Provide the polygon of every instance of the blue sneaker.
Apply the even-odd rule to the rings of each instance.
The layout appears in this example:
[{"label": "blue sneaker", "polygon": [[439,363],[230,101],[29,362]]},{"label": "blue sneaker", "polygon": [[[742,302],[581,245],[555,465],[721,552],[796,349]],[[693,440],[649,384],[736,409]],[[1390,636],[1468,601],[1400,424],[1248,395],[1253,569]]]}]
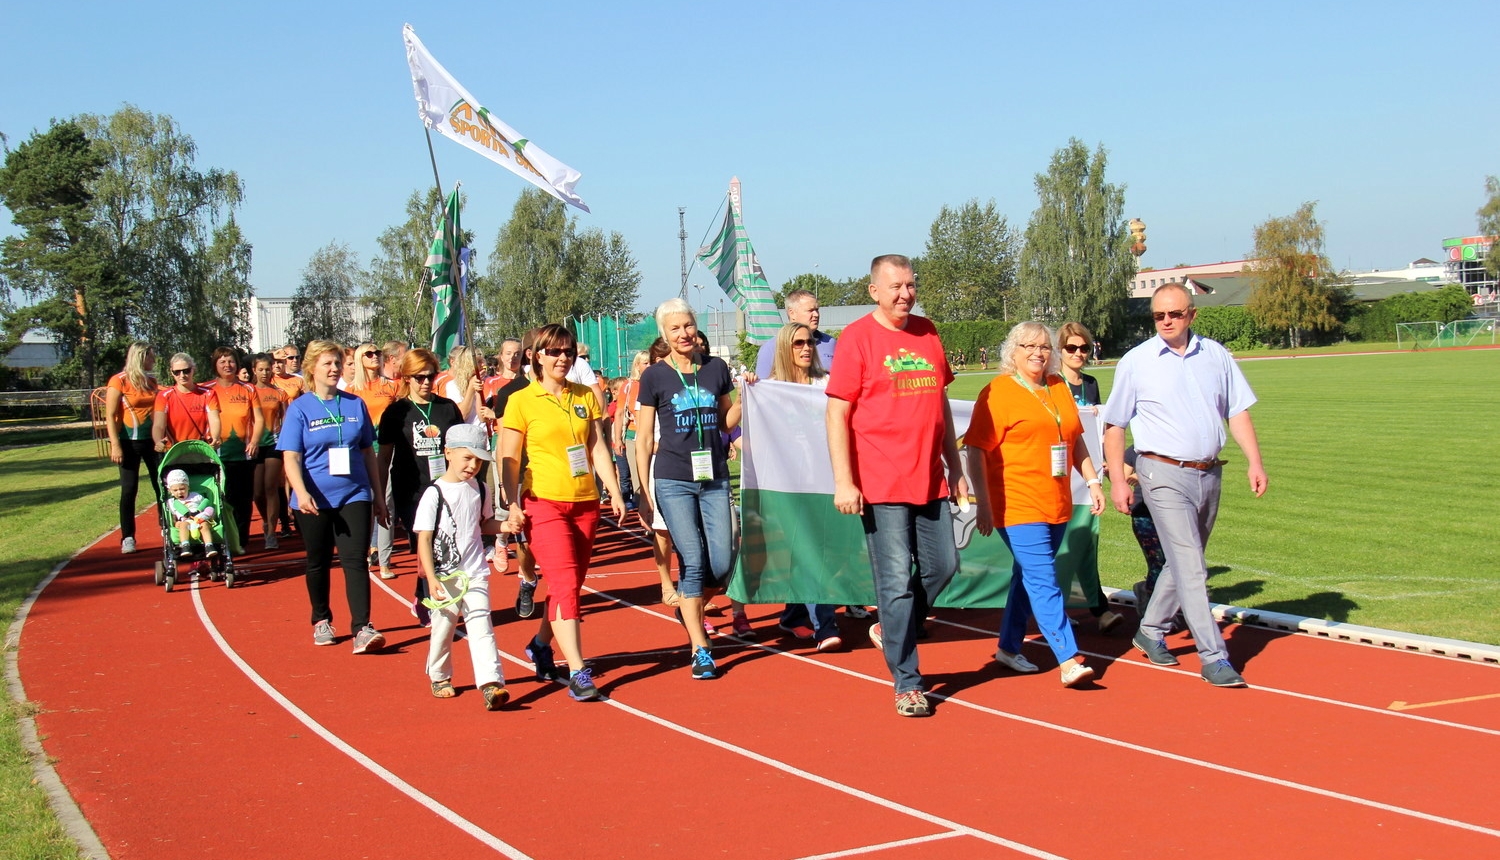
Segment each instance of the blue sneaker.
[{"label": "blue sneaker", "polygon": [[587,666],[571,674],[568,691],[569,695],[576,701],[583,701],[596,700],[600,698],[600,694],[593,682],[591,669]]},{"label": "blue sneaker", "polygon": [[716,677],[716,664],[706,646],[695,649],[692,658],[691,670],[693,679],[712,679]]},{"label": "blue sneaker", "polygon": [[545,682],[558,680],[558,673],[554,660],[553,650],[550,645],[541,644],[535,637],[526,647],[524,652],[528,660],[534,663],[536,680]]}]

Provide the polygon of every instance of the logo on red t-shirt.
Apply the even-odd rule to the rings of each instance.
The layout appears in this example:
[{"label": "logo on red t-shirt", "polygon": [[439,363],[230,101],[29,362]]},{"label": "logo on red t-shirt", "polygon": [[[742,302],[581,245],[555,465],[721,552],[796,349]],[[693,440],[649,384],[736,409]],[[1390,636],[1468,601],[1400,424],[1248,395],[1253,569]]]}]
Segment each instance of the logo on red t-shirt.
[{"label": "logo on red t-shirt", "polygon": [[896,356],[887,355],[882,363],[891,376],[894,397],[937,392],[942,386],[932,363],[924,357],[900,347]]}]

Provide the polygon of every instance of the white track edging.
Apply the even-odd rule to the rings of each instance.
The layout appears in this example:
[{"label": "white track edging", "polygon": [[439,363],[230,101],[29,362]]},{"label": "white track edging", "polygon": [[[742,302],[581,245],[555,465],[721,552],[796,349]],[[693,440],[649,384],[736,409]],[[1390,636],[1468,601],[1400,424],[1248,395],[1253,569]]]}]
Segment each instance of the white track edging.
[{"label": "white track edging", "polygon": [[[1221,621],[1292,633],[1300,633],[1331,640],[1420,653],[1465,660],[1480,664],[1500,666],[1500,646],[1416,634],[1223,604],[1210,604],[1214,616]],[[1111,603],[1139,608],[1132,591],[1106,587],[1102,590]]]},{"label": "white track edging", "polygon": [[38,783],[47,794],[48,803],[66,834],[76,844],[81,856],[93,860],[110,860],[108,852],[51,764],[41,744],[35,721],[25,708],[28,702],[19,671],[19,644],[24,624],[34,603],[43,591],[70,562],[118,530],[114,528],[79,549],[52,569],[32,590],[22,602],[8,630],[5,643],[6,680],[10,697],[17,706],[17,716],[22,746],[31,762]]}]

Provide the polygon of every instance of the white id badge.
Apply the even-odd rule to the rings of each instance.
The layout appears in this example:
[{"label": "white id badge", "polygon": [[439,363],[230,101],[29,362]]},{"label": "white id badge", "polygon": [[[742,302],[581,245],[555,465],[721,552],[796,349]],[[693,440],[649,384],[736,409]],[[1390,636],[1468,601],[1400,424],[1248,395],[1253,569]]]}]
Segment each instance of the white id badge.
[{"label": "white id badge", "polygon": [[329,474],[335,476],[346,476],[350,474],[350,449],[345,447],[328,448],[328,464]]},{"label": "white id badge", "polygon": [[1068,455],[1067,446],[1060,444],[1050,446],[1051,460],[1051,473],[1052,477],[1062,477],[1067,475],[1068,471]]},{"label": "white id badge", "polygon": [[585,446],[580,443],[566,447],[566,452],[572,476],[579,477],[589,474],[589,465]]},{"label": "white id badge", "polygon": [[701,449],[692,451],[690,456],[693,480],[700,482],[713,480],[714,473],[711,450]]},{"label": "white id badge", "polygon": [[429,480],[435,480],[445,474],[447,466],[445,458],[441,456],[428,456],[427,461],[429,476]]}]

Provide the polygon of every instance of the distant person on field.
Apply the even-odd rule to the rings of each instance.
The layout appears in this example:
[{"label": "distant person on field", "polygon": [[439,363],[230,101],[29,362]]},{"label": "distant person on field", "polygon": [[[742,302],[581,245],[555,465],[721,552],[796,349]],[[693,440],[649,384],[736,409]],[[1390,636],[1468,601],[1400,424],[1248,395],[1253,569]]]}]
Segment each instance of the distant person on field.
[{"label": "distant person on field", "polygon": [[922,617],[918,607],[933,602],[956,574],[959,560],[948,502],[969,497],[955,441],[955,429],[946,389],[954,377],[935,326],[928,319],[912,314],[917,292],[911,259],[900,255],[883,255],[872,260],[869,293],[878,308],[843,330],[838,355],[828,386],[827,428],[835,487],[834,506],[842,513],[862,516],[880,617],[878,638],[894,682],[897,714],[923,718],[931,714],[918,665],[916,641]]},{"label": "distant person on field", "polygon": [[[1111,395],[1103,410],[1105,451],[1110,475],[1124,475],[1125,429],[1128,424],[1138,453],[1136,476],[1161,540],[1167,563],[1132,643],[1158,665],[1178,664],[1163,640],[1173,616],[1181,609],[1200,655],[1202,677],[1214,686],[1237,687],[1246,684],[1228,660],[1228,653],[1209,604],[1204,551],[1218,512],[1223,462],[1217,458],[1226,441],[1224,423],[1247,458],[1249,487],[1258,498],[1266,491],[1267,481],[1249,408],[1257,401],[1243,374],[1222,345],[1191,332],[1195,311],[1190,291],[1176,281],[1157,288],[1150,303],[1157,336],[1135,347],[1119,361]],[[1112,481],[1111,499],[1118,512],[1130,514],[1131,488],[1124,480]]]}]

